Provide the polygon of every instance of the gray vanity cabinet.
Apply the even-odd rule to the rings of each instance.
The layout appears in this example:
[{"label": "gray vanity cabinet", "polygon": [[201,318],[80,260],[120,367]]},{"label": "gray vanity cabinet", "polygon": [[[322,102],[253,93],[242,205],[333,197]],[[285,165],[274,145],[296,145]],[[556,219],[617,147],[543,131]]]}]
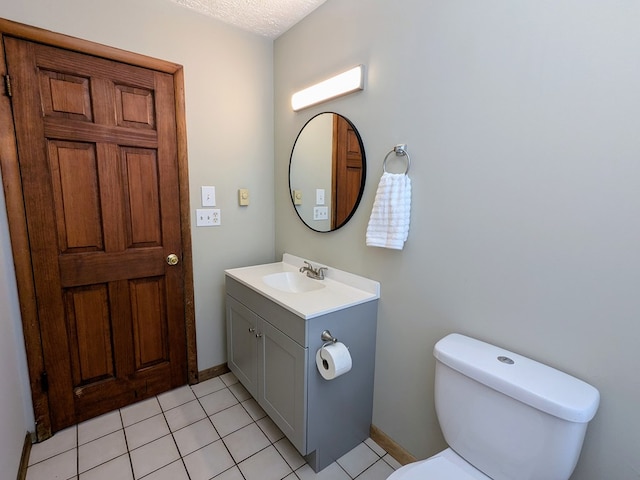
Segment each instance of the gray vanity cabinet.
[{"label": "gray vanity cabinet", "polygon": [[306,443],[305,415],[306,383],[306,349],[265,320],[262,324],[263,335],[259,343],[258,354],[259,385],[257,401],[273,421],[277,424],[298,450],[303,450]]},{"label": "gray vanity cabinet", "polygon": [[[371,423],[372,411],[377,309],[377,299],[309,319],[302,318],[227,275],[226,280],[227,348],[228,366],[240,381],[316,472],[322,469],[346,453],[368,437]],[[323,330],[328,330],[349,348],[353,364],[351,371],[330,381],[324,379],[317,370],[315,360],[316,352],[322,345],[321,334]]]},{"label": "gray vanity cabinet", "polygon": [[301,451],[305,448],[306,438],[306,429],[304,428],[306,396],[306,349],[269,322],[255,313],[231,296],[227,294],[227,335],[228,365],[242,384],[289,439],[296,448]]},{"label": "gray vanity cabinet", "polygon": [[236,301],[231,297],[227,297],[226,308],[228,365],[243,385],[253,397],[257,397],[258,380],[257,359],[258,342],[256,341],[258,316],[242,304]]}]

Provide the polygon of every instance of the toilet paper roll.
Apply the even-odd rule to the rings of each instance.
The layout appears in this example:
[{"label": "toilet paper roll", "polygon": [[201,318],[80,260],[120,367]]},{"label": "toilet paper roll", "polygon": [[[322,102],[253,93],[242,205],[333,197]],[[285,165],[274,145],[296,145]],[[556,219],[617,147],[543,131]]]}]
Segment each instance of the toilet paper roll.
[{"label": "toilet paper roll", "polygon": [[318,370],[324,379],[331,380],[350,371],[352,367],[352,359],[348,349],[342,342],[337,342],[321,347],[316,354],[316,363]]}]

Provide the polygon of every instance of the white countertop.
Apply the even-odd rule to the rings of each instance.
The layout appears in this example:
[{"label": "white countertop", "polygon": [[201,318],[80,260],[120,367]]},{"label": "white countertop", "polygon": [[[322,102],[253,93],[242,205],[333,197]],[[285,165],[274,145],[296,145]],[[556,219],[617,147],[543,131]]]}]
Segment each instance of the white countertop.
[{"label": "white countertop", "polygon": [[[322,283],[325,287],[317,290],[295,293],[286,292],[269,286],[262,280],[265,275],[282,272],[295,272],[305,276],[299,272],[299,268],[304,265],[305,259],[285,253],[281,262],[231,269],[225,270],[225,274],[270,299],[276,303],[304,319],[308,319],[380,298],[380,286],[379,282],[333,268],[328,265],[324,280],[313,280]],[[314,267],[325,266],[316,262],[308,260]]]}]

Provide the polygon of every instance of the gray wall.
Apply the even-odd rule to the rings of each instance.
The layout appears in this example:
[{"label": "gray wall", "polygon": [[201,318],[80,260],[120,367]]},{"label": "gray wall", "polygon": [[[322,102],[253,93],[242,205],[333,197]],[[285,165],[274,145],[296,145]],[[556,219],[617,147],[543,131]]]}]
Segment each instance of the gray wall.
[{"label": "gray wall", "polygon": [[[221,227],[192,228],[197,339],[199,368],[204,369],[226,363],[223,289],[225,268],[274,261],[273,138],[273,41],[244,32],[178,6],[168,0],[22,0],[18,2],[1,1],[0,17],[178,63],[184,66],[186,98],[191,208],[192,212],[201,205],[200,186],[214,184],[222,221]],[[17,465],[26,430],[34,430],[30,399],[22,403],[19,389],[9,388],[15,383],[22,384],[28,396],[29,386],[26,370],[15,365],[24,355],[12,264],[4,268],[6,262],[11,263],[5,207],[0,205],[0,251],[3,257],[0,279],[0,358],[0,465]],[[249,188],[252,205],[240,208],[237,202],[237,188]],[[1,470],[0,478],[15,478],[15,469],[10,475]]]},{"label": "gray wall", "polygon": [[[0,228],[0,478],[15,478],[20,461],[23,445],[27,431],[34,429],[26,361],[23,345],[22,330],[10,240],[7,230]],[[0,225],[6,224],[6,210],[3,190],[0,187]]]},{"label": "gray wall", "polygon": [[[638,114],[640,110],[640,3],[590,0],[545,0],[520,2],[453,0],[330,0],[275,42],[275,117],[276,255],[287,252],[380,280],[382,289],[379,311],[373,423],[418,457],[427,457],[443,447],[433,407],[433,343],[454,330],[515,350],[582,378],[600,389],[601,408],[588,430],[582,457],[573,478],[583,480],[640,478],[640,384],[637,369],[640,362],[640,294],[640,150]],[[316,234],[302,225],[290,204],[287,181],[288,156],[297,132],[308,118],[323,110],[334,110],[353,120],[362,135],[368,160],[368,176],[362,206],[347,226],[331,234]],[[407,143],[412,159],[413,202],[410,237],[402,252],[365,247],[365,232],[384,156],[397,143]],[[289,98],[294,91],[361,62],[368,66],[366,91],[296,113],[290,111]]]}]

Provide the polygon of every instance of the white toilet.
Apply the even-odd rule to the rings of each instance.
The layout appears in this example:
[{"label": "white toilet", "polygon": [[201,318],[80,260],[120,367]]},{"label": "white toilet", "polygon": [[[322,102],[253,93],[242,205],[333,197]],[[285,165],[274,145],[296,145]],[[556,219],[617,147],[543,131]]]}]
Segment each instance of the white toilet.
[{"label": "white toilet", "polygon": [[449,448],[425,460],[406,465],[392,474],[387,480],[566,480],[571,476],[579,457],[588,423],[594,416],[599,404],[599,391],[592,386],[576,378],[530,359],[489,344],[458,334],[451,334],[439,341],[434,348],[436,363],[435,386],[435,407],[442,431]]}]

